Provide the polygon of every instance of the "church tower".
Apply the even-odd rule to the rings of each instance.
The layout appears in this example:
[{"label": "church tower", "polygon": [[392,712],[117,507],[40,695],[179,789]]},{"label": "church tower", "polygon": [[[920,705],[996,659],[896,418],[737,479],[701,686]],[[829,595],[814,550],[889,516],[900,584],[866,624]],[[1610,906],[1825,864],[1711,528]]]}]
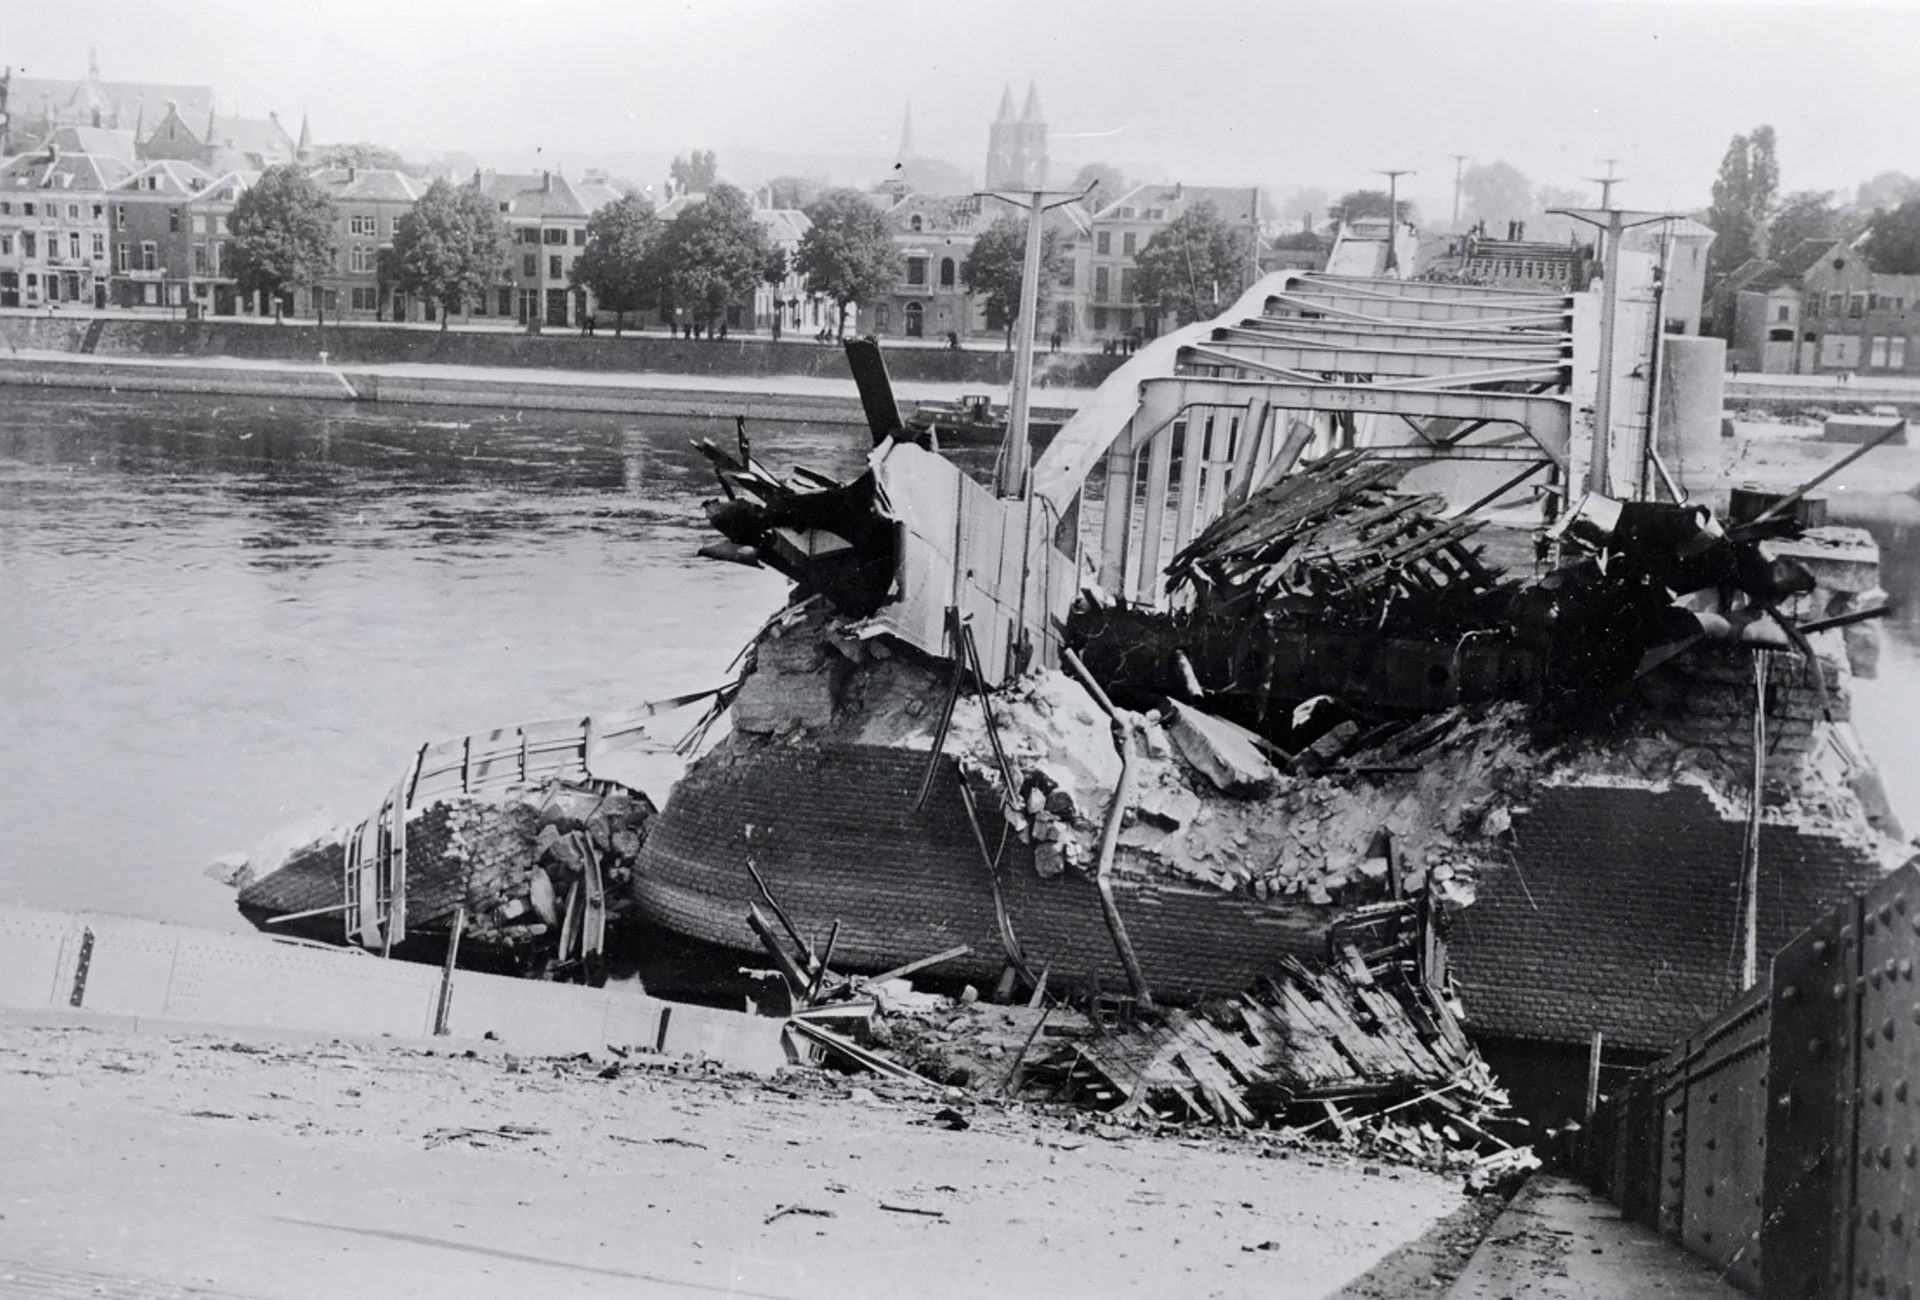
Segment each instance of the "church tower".
[{"label": "church tower", "polygon": [[987,189],[1030,191],[1045,188],[1048,173],[1047,130],[1036,86],[1030,82],[1024,107],[1017,115],[1010,87],[1004,88],[999,110],[991,127],[985,179]]}]

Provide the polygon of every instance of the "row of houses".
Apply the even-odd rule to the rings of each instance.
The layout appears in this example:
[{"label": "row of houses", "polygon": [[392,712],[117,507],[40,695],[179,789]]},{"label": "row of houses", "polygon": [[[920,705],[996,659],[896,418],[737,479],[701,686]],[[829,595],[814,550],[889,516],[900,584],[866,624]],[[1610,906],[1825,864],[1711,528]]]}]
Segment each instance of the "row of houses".
[{"label": "row of houses", "polygon": [[1774,259],[1754,259],[1729,274],[1716,291],[1715,309],[1728,342],[1730,364],[1750,372],[1800,374],[1920,374],[1920,276],[1876,273],[1861,253],[1845,241],[1807,239]]}]

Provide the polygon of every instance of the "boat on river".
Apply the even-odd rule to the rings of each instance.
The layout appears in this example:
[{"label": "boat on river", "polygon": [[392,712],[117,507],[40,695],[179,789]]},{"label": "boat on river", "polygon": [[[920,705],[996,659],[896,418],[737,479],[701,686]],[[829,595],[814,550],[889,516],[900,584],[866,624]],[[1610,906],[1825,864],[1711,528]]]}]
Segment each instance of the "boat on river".
[{"label": "boat on river", "polygon": [[[967,445],[996,445],[1006,437],[1009,414],[1005,404],[996,402],[987,394],[968,394],[945,402],[924,402],[916,405],[905,426],[911,433],[932,435],[944,446]],[[1046,438],[1059,431],[1062,420],[1036,417],[1029,422],[1029,433],[1036,439]]]}]

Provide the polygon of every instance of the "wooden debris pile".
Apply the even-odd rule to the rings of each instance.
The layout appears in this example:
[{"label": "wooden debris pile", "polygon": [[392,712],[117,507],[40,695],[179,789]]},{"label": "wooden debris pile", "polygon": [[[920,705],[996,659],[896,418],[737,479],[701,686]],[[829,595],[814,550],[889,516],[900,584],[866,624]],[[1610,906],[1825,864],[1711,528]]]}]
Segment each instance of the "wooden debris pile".
[{"label": "wooden debris pile", "polygon": [[737,455],[701,438],[693,445],[712,463],[725,499],[705,503],[708,520],[727,541],[702,547],[701,556],[774,569],[795,582],[794,604],[815,593],[824,594],[841,613],[864,618],[886,601],[893,580],[895,538],[892,524],[877,511],[874,477],[870,471],[845,484],[805,468],[795,468],[788,479],[778,476],[753,457],[743,421],[739,422]]},{"label": "wooden debris pile", "polygon": [[1504,572],[1483,562],[1481,550],[1466,545],[1485,522],[1466,514],[1444,520],[1445,497],[1391,492],[1401,468],[1353,450],[1330,456],[1256,492],[1244,505],[1219,517],[1175,557],[1166,570],[1172,592],[1188,586],[1209,602],[1256,606],[1273,613],[1295,611],[1321,622],[1340,622],[1343,614],[1364,618],[1384,609],[1426,624],[1437,605],[1450,604],[1463,612],[1498,600]]},{"label": "wooden debris pile", "polygon": [[1462,1150],[1492,1156],[1515,1148],[1494,1132],[1507,1100],[1462,1030],[1457,1015],[1426,973],[1444,965],[1444,952],[1430,928],[1430,909],[1416,902],[1368,908],[1330,935],[1331,960],[1319,970],[1287,957],[1256,989],[1188,1011],[1173,1011],[1156,1023],[1067,1045],[1034,1068],[1034,1079],[1122,1119],[1143,1114],[1169,1121],[1294,1128],[1432,1161]]}]

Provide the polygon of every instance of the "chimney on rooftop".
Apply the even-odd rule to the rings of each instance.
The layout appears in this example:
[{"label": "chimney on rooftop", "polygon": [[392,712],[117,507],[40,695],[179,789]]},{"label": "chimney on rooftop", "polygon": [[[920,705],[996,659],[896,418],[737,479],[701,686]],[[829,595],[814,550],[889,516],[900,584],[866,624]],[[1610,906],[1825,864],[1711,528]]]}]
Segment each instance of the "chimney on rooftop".
[{"label": "chimney on rooftop", "polygon": [[552,175],[550,170],[543,170],[542,193],[552,193]]}]

